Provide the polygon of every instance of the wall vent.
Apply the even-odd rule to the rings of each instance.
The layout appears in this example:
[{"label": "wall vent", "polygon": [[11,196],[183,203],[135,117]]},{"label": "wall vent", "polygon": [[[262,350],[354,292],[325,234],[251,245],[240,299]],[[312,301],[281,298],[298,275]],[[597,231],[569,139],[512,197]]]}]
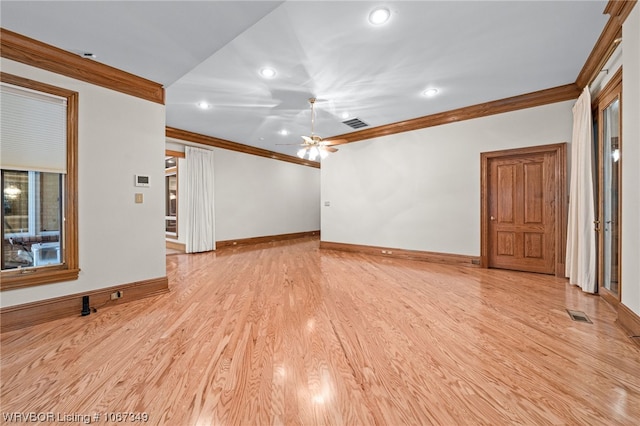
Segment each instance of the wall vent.
[{"label": "wall vent", "polygon": [[354,129],[358,129],[369,126],[368,125],[368,124],[362,121],[358,118],[354,118],[342,122],[345,124],[350,127]]}]

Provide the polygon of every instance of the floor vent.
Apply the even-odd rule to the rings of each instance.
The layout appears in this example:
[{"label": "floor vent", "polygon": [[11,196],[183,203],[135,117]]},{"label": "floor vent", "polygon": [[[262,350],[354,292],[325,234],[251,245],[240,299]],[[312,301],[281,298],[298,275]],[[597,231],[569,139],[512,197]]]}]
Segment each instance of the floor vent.
[{"label": "floor vent", "polygon": [[592,323],[592,322],[584,312],[580,311],[575,311],[567,309],[567,311],[572,320],[575,321],[581,322]]},{"label": "floor vent", "polygon": [[368,126],[368,124],[364,122],[357,118],[353,118],[342,122],[351,128],[356,129],[362,128]]}]

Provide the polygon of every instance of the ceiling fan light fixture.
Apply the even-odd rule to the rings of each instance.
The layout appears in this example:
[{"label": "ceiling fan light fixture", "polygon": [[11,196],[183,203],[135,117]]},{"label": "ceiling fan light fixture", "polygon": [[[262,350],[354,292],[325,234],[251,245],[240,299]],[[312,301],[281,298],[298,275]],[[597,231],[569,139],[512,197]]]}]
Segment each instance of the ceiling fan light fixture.
[{"label": "ceiling fan light fixture", "polygon": [[388,8],[378,8],[374,10],[369,14],[369,22],[373,25],[381,25],[385,23],[389,20],[391,14]]},{"label": "ceiling fan light fixture", "polygon": [[299,145],[303,147],[301,148],[296,153],[299,158],[303,159],[306,157],[311,161],[316,161],[318,156],[322,159],[326,158],[330,153],[337,152],[338,149],[327,145],[343,142],[343,140],[329,141],[325,141],[319,136],[314,133],[315,112],[314,107],[317,98],[310,98],[309,101],[311,108],[311,132],[310,136],[301,135],[303,142]]},{"label": "ceiling fan light fixture", "polygon": [[319,154],[319,151],[317,147],[314,146],[309,149],[309,158],[311,161],[315,161],[315,160]]},{"label": "ceiling fan light fixture", "polygon": [[276,72],[275,69],[269,67],[265,67],[260,70],[260,75],[265,78],[269,78],[267,79],[273,78],[276,76]]}]

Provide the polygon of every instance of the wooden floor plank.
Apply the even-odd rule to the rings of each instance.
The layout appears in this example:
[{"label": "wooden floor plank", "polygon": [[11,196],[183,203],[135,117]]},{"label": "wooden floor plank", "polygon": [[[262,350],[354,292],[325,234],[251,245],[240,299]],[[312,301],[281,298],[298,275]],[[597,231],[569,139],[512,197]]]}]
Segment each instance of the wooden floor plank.
[{"label": "wooden floor plank", "polygon": [[[577,424],[640,425],[640,351],[615,323],[616,313],[603,299],[582,293],[578,288],[551,276],[418,262],[319,249],[315,238],[224,249],[216,253],[167,256],[167,270],[171,290],[168,294],[116,306],[106,306],[87,317],[69,318],[1,334],[1,422],[11,423],[6,415],[14,412],[100,414],[105,425],[104,413],[146,412],[149,425],[278,425],[301,424],[334,425],[444,425]],[[584,311],[594,324],[572,322],[565,309]]]}]

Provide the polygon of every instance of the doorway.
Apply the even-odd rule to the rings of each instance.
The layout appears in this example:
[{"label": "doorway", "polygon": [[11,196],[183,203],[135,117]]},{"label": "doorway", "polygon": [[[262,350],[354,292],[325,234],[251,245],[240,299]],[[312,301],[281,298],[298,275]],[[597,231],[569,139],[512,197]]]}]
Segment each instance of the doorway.
[{"label": "doorway", "polygon": [[621,110],[622,106],[621,93],[622,83],[621,72],[617,72],[595,101],[596,109],[597,144],[596,149],[598,161],[597,174],[597,209],[595,228],[597,234],[598,254],[597,258],[598,270],[598,290],[600,295],[615,305],[620,302],[621,294],[621,232],[621,166],[622,160],[621,121]]},{"label": "doorway", "polygon": [[549,274],[564,277],[564,243],[566,228],[565,220],[566,212],[566,143],[490,152],[481,154],[481,266],[486,267]]}]

